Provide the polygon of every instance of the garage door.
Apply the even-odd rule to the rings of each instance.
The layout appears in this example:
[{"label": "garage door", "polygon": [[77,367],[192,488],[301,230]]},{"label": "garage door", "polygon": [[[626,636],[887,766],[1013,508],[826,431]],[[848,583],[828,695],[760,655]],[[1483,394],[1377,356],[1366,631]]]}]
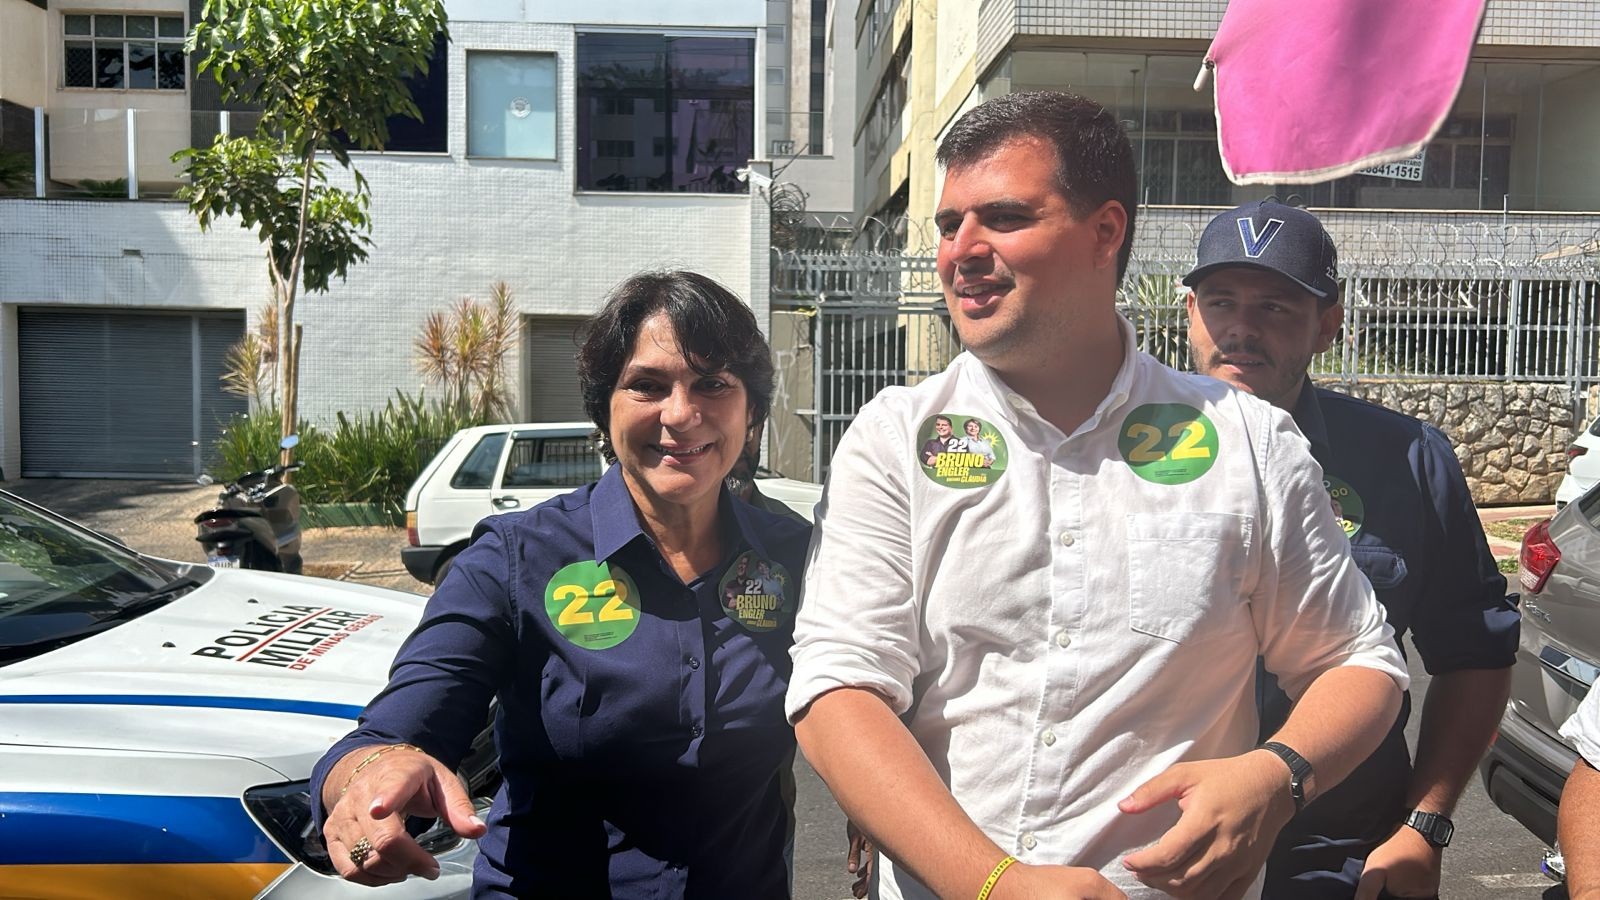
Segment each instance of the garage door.
[{"label": "garage door", "polygon": [[209,453],[223,422],[234,413],[247,411],[246,400],[222,392],[220,379],[227,349],[242,336],[245,323],[243,313],[169,314],[23,308],[18,310],[19,404],[23,476],[28,477],[194,477],[204,470],[203,453]]},{"label": "garage door", "polygon": [[582,317],[548,316],[530,316],[525,318],[524,341],[524,420],[531,422],[550,422],[587,421],[578,384],[575,362],[577,347],[577,331],[586,319]]}]

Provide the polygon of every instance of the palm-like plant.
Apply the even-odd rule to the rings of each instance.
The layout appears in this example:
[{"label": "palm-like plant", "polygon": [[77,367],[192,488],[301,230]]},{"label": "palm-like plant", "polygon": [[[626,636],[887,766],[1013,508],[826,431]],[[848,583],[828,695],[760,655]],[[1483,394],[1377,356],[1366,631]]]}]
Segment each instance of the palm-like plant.
[{"label": "palm-like plant", "polygon": [[418,368],[425,377],[442,385],[446,403],[480,421],[505,420],[510,415],[510,395],[505,372],[506,358],[515,346],[517,317],[510,287],[503,281],[490,286],[490,299],[487,303],[468,297],[461,298],[447,310],[428,315],[414,343]]}]

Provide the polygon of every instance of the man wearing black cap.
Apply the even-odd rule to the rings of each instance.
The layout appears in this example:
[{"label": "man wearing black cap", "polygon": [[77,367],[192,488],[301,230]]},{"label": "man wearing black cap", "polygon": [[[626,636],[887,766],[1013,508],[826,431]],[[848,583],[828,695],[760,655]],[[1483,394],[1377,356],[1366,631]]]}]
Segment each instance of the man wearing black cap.
[{"label": "man wearing black cap", "polygon": [[[1312,358],[1329,347],[1342,321],[1334,243],[1315,215],[1267,199],[1215,217],[1201,237],[1197,267],[1186,276],[1191,360],[1199,372],[1228,382],[1290,412],[1324,471],[1324,486],[1350,542],[1353,559],[1372,584],[1398,637],[1409,630],[1432,680],[1424,706],[1414,769],[1404,739],[1409,696],[1384,743],[1355,773],[1297,816],[1280,835],[1268,863],[1264,899],[1436,897],[1442,856],[1454,830],[1448,816],[1492,736],[1508,694],[1519,628],[1518,615],[1490,553],[1457,460],[1443,434],[1423,422],[1310,384],[1306,371]],[[1265,669],[1257,672],[1262,735],[1282,724],[1292,703]]]}]

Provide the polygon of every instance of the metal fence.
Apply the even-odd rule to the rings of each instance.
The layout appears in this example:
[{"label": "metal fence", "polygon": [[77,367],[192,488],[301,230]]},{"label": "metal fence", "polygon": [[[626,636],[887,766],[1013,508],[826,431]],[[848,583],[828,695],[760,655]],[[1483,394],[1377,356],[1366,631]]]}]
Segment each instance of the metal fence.
[{"label": "metal fence", "polygon": [[[1549,382],[1568,385],[1576,421],[1585,421],[1588,390],[1600,382],[1600,232],[1570,225],[1469,223],[1364,223],[1358,219],[1329,224],[1340,247],[1345,322],[1332,348],[1312,362],[1312,374],[1320,380],[1354,383],[1371,380]],[[887,385],[913,384],[942,369],[961,347],[944,309],[932,252],[907,253],[900,246],[922,246],[923,230],[897,223],[861,232],[876,243],[844,250],[817,247],[773,252],[772,308],[806,313],[810,318],[813,437],[812,478],[823,478],[834,446],[862,404]],[[1173,367],[1187,368],[1185,293],[1178,279],[1194,266],[1194,248],[1209,211],[1145,223],[1118,298],[1118,307],[1134,325],[1140,347]]]}]

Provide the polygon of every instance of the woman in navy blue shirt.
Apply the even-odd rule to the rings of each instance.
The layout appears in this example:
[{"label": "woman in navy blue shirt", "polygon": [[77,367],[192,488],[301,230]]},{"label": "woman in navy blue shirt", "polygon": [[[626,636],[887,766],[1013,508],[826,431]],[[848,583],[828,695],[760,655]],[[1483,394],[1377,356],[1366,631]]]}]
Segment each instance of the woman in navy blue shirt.
[{"label": "woman in navy blue shirt", "polygon": [[[769,350],[748,307],[721,285],[693,273],[636,275],[619,286],[589,324],[577,359],[584,400],[611,465],[599,482],[526,511],[485,519],[427,606],[423,619],[396,659],[389,684],[368,706],[356,731],[335,745],[316,767],[311,788],[330,855],[342,877],[368,885],[437,874],[437,862],[405,831],[405,816],[444,817],[459,834],[480,839],[474,897],[761,898],[788,896],[792,802],[784,788],[795,742],[783,714],[793,620],[809,525],[735,500],[723,480],[769,409],[774,375]],[[498,699],[493,724],[504,782],[482,821],[452,772],[487,719],[491,699]],[[770,574],[760,585],[737,575],[764,566]]]}]

